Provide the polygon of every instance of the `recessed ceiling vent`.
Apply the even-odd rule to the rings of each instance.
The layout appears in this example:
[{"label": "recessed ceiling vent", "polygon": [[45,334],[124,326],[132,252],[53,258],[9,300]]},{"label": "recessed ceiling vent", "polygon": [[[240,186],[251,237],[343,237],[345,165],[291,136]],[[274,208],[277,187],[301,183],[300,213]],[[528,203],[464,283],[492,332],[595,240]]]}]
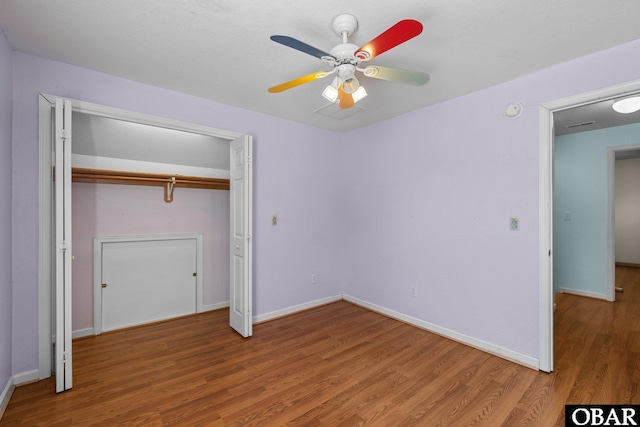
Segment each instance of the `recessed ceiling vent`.
[{"label": "recessed ceiling vent", "polygon": [[366,109],[358,105],[355,105],[348,109],[344,109],[339,107],[338,103],[329,103],[313,112],[316,113],[339,120],[345,119],[354,115],[362,111]]},{"label": "recessed ceiling vent", "polygon": [[596,122],[594,121],[588,121],[584,122],[568,125],[565,126],[566,129],[571,129],[580,127],[593,125]]}]

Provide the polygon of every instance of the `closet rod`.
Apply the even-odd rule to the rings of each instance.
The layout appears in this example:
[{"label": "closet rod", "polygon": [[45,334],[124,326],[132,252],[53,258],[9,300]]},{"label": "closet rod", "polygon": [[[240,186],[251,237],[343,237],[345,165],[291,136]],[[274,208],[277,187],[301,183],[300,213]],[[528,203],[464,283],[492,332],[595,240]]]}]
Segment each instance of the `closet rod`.
[{"label": "closet rod", "polygon": [[229,179],[189,176],[170,174],[162,174],[135,172],[116,171],[80,168],[72,168],[72,181],[82,183],[96,183],[130,185],[159,186],[165,186],[171,183],[173,187],[229,190]]}]

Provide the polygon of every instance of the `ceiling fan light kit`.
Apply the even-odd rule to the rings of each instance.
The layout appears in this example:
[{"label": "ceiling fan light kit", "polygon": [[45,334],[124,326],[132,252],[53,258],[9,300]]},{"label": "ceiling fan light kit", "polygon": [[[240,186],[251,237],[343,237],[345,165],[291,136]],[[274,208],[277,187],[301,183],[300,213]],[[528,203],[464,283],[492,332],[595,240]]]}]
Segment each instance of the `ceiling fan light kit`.
[{"label": "ceiling fan light kit", "polygon": [[367,92],[356,76],[356,72],[361,72],[364,76],[383,80],[399,82],[416,86],[426,84],[429,80],[429,75],[425,73],[378,66],[360,67],[361,63],[372,59],[420,34],[423,27],[418,21],[407,19],[400,21],[372,40],[361,47],[348,42],[348,38],[358,27],[358,21],[353,15],[343,14],[334,18],[332,25],[334,30],[342,39],[342,43],[335,46],[328,53],[288,36],[278,35],[271,36],[271,40],[316,57],[333,67],[330,71],[319,71],[269,88],[269,93],[278,93],[309,82],[335,74],[333,81],[322,91],[322,96],[329,101],[338,103],[340,108],[347,109],[352,107],[357,102],[367,96]]}]

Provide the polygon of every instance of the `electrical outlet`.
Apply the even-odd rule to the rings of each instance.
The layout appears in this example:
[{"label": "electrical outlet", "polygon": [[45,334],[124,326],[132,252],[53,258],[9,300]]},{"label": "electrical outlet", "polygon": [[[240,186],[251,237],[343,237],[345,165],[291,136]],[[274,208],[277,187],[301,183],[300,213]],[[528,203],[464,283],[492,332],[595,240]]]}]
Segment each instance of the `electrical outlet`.
[{"label": "electrical outlet", "polygon": [[273,215],[272,218],[272,226],[274,226],[278,225],[278,219],[277,215]]},{"label": "electrical outlet", "polygon": [[510,220],[510,230],[515,231],[519,231],[520,229],[519,218],[515,217],[511,217]]},{"label": "electrical outlet", "polygon": [[415,286],[412,286],[411,289],[411,295],[412,297],[416,297],[416,290]]}]

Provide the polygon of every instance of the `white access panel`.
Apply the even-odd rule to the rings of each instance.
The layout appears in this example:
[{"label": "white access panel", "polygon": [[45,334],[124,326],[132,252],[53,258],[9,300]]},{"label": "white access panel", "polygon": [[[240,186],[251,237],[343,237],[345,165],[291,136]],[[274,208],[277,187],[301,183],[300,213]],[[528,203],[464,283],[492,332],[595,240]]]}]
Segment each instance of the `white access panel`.
[{"label": "white access panel", "polygon": [[100,262],[101,280],[95,285],[100,299],[95,315],[98,324],[94,325],[97,333],[173,318],[198,312],[199,291],[198,250],[202,237],[171,237],[163,238],[153,237],[149,239],[139,238],[130,240],[102,241],[96,239],[97,256],[96,263]]}]

